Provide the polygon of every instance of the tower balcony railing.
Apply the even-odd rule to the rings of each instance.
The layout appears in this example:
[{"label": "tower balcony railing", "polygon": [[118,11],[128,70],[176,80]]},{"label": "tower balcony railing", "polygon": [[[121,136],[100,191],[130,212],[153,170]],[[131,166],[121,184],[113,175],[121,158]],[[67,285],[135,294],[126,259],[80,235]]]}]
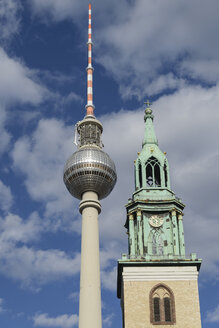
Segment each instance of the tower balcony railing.
[{"label": "tower balcony railing", "polygon": [[122,260],[124,261],[128,260],[129,261],[155,261],[153,262],[160,261],[193,261],[198,260],[196,253],[192,253],[189,255],[174,255],[170,254],[164,255],[152,255],[146,254],[140,255],[136,255],[122,254]]}]

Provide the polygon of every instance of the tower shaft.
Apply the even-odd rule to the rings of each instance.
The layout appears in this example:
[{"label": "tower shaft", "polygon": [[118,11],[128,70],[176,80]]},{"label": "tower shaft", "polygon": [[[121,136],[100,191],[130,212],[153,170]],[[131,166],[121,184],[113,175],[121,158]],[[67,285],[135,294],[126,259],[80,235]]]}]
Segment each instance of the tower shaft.
[{"label": "tower shaft", "polygon": [[79,328],[101,328],[101,300],[100,277],[99,247],[99,239],[98,216],[101,210],[101,206],[98,200],[98,195],[94,192],[85,192],[80,203],[80,211],[82,214],[81,257],[80,289],[79,323]]}]

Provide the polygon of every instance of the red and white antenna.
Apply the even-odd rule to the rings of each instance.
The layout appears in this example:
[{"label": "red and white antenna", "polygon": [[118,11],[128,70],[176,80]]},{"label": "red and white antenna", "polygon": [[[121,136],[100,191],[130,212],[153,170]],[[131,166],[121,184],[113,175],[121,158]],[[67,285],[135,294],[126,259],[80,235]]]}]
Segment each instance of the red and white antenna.
[{"label": "red and white antenna", "polygon": [[87,44],[88,46],[88,57],[87,76],[87,100],[86,111],[86,115],[94,115],[93,95],[93,76],[92,57],[92,46],[93,46],[92,42],[92,38],[91,19],[91,4],[89,4],[88,17],[88,40]]}]

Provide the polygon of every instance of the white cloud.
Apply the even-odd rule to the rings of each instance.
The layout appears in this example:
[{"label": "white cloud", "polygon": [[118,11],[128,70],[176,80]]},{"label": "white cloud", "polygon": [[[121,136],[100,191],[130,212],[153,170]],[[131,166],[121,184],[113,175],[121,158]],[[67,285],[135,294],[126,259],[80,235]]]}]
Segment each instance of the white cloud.
[{"label": "white cloud", "polygon": [[4,106],[2,105],[0,105],[0,141],[1,139],[0,148],[0,154],[4,153],[7,150],[10,143],[11,138],[11,134],[9,133],[5,127],[5,125],[7,118],[7,114]]},{"label": "white cloud", "polygon": [[12,104],[16,102],[21,103],[29,103],[35,105],[40,103],[48,94],[47,89],[43,87],[35,80],[36,78],[34,72],[27,68],[19,59],[15,58],[10,58],[4,50],[0,47],[0,69],[1,73],[0,78],[0,94],[1,102],[5,104]]},{"label": "white cloud", "polygon": [[[63,95],[62,95],[58,93],[53,96],[53,100],[54,106],[55,111],[59,112],[66,108],[68,106],[72,105],[72,103],[76,103],[76,102],[81,104],[83,102],[82,97],[74,92],[70,92],[69,94]],[[59,82],[60,84],[60,81]]]},{"label": "white cloud", "polygon": [[[37,128],[31,137],[26,136],[18,140],[15,145],[12,155],[14,162],[14,166],[19,169],[22,173],[27,174],[26,186],[28,191],[34,200],[53,199],[57,194],[58,190],[62,185],[64,188],[63,181],[61,184],[62,174],[62,170],[64,166],[64,162],[68,155],[70,156],[73,147],[72,146],[73,131],[69,128],[65,128],[62,121],[54,119],[43,119],[39,121]],[[29,165],[24,165],[27,161]]]},{"label": "white cloud", "polygon": [[20,29],[20,18],[21,4],[19,0],[1,0],[0,5],[0,28],[1,30],[0,39],[7,40],[18,33]]},{"label": "white cloud", "polygon": [[8,244],[3,244],[4,247],[0,254],[0,261],[1,265],[0,272],[8,277],[20,282],[23,287],[37,290],[44,284],[48,283],[55,280],[60,280],[64,278],[70,277],[75,274],[79,273],[80,263],[80,254],[76,254],[74,258],[70,257],[63,251],[53,249],[45,250],[38,250],[24,246],[20,247],[14,247],[14,245]]},{"label": "white cloud", "polygon": [[[76,0],[75,1],[69,0],[61,1],[63,0],[29,0],[34,14],[37,15],[37,19],[41,18],[41,19],[47,23],[51,21],[53,22],[57,22],[68,19],[72,19],[83,28],[85,28],[84,24],[87,20],[88,6],[89,0],[80,1]],[[112,20],[119,17],[122,18],[126,12],[127,5],[126,0],[119,0],[121,1],[113,0],[109,1],[95,0],[95,3],[92,4],[92,9],[93,17],[95,20],[95,27],[102,21],[101,25],[112,23]]]},{"label": "white cloud", "polygon": [[111,271],[106,270],[101,272],[101,281],[104,288],[110,290],[115,291],[117,287],[117,266],[114,267],[109,270]]},{"label": "white cloud", "polygon": [[73,102],[78,102],[82,103],[83,100],[82,97],[73,92],[71,92],[65,97],[64,97],[62,102],[64,106],[72,103]]},{"label": "white cloud", "polygon": [[191,58],[193,59],[186,59],[182,62],[181,69],[183,73],[184,74],[189,76],[193,78],[194,79],[204,79],[206,82],[213,83],[218,81],[218,59],[212,58],[214,59],[204,58],[199,59],[195,58]]},{"label": "white cloud", "polygon": [[64,2],[61,0],[31,0],[30,2],[32,6],[33,12],[38,15],[43,16],[43,18],[47,18],[47,14],[51,19],[56,21],[60,21],[64,19],[68,19],[74,17],[80,16],[82,7],[80,1],[65,0]]},{"label": "white cloud", "polygon": [[[16,115],[18,115],[14,113],[9,113],[10,106],[18,104],[26,104],[37,105],[51,95],[47,88],[42,85],[38,81],[36,72],[28,68],[22,61],[17,58],[12,58],[8,56],[4,49],[0,47],[0,72],[1,70],[0,79],[0,137],[1,141],[0,146],[0,154],[4,153],[9,147],[11,139],[11,133],[8,132],[7,125],[8,121]],[[26,122],[30,120],[39,115],[38,110],[34,113],[20,111],[19,116],[19,122],[23,121]],[[0,7],[1,10],[1,4]]]},{"label": "white cloud", "polygon": [[[125,98],[135,96],[141,99],[147,95],[158,94],[164,90],[174,90],[181,87],[183,83],[188,83],[188,78],[199,79],[212,83],[218,82],[219,64],[217,56],[219,48],[217,40],[218,32],[218,20],[217,13],[219,9],[219,4],[217,0],[204,1],[196,0],[192,1],[186,0],[182,3],[170,0],[164,1],[160,0],[156,1],[150,0],[129,1],[124,0],[118,1],[104,1],[96,0],[92,8],[94,27],[93,39],[96,45],[95,50],[95,59],[104,66],[108,73],[113,76],[119,84],[121,96]],[[30,0],[33,12],[47,21],[58,21],[72,18],[82,30],[87,28],[86,23],[88,1]]]},{"label": "white cloud", "polygon": [[[214,82],[218,80],[218,59],[215,55],[218,51],[217,35],[218,27],[218,22],[216,13],[219,5],[217,1],[213,0],[208,4],[204,1],[184,1],[183,3],[170,0],[164,2],[161,0],[154,2],[153,0],[147,1],[142,0],[131,2],[122,13],[122,20],[118,15],[114,15],[114,19],[113,24],[105,24],[103,28],[97,31],[98,47],[96,54],[100,63],[111,73],[120,84],[121,92],[122,97],[126,97],[134,95],[141,98],[148,94],[155,94],[168,89],[174,89],[182,83],[182,78],[187,79],[187,75],[193,78],[200,78],[209,82]],[[162,83],[160,75],[163,75],[168,83]],[[175,75],[170,80],[170,73]]]},{"label": "white cloud", "polygon": [[[101,269],[105,269],[112,265],[112,259],[116,259],[118,255],[118,249],[120,245],[116,242],[116,238],[114,239],[108,240],[106,244],[102,244],[104,245],[104,248],[101,247],[100,250]],[[103,234],[102,236],[101,234],[101,238],[104,238]],[[107,243],[107,248],[106,246]]]},{"label": "white cloud", "polygon": [[13,200],[12,194],[10,188],[11,187],[6,186],[0,179],[0,205],[2,210],[5,211],[9,210],[12,204]]},{"label": "white cloud", "polygon": [[32,213],[29,218],[28,220],[24,221],[17,215],[15,215],[11,213],[10,213],[3,218],[0,218],[0,242],[14,242],[12,243],[21,242],[26,243],[30,241],[32,241],[39,238],[39,233],[42,232],[43,228],[43,223],[39,218],[37,213]]},{"label": "white cloud", "polygon": [[55,317],[49,317],[47,313],[42,313],[44,314],[37,314],[33,317],[34,325],[37,326],[49,327],[53,327],[70,328],[76,326],[78,323],[78,316],[75,314],[71,315],[65,314]]},{"label": "white cloud", "polygon": [[219,324],[219,304],[214,310],[210,311],[207,312],[207,316],[206,321],[209,322],[218,322]]},{"label": "white cloud", "polygon": [[[32,199],[43,202],[45,206],[45,215],[48,219],[52,217],[56,217],[56,222],[53,221],[53,230],[61,226],[65,229],[65,219],[67,220],[66,224],[69,226],[78,224],[72,220],[72,209],[74,202],[71,196],[69,195],[63,182],[63,173],[64,163],[74,150],[73,147],[73,129],[70,127],[65,127],[62,121],[54,119],[44,119],[39,121],[38,125],[32,136],[27,136],[20,139],[15,143],[12,155],[14,167],[24,174],[25,184]],[[77,208],[74,214],[78,214]]]},{"label": "white cloud", "polygon": [[[167,152],[170,163],[173,189],[178,190],[183,196],[185,202],[191,204],[194,210],[203,215],[216,217],[219,214],[217,206],[217,198],[216,193],[217,189],[219,172],[218,173],[217,159],[219,155],[217,146],[219,113],[217,108],[219,99],[218,90],[219,92],[219,85],[206,89],[199,87],[190,87],[184,88],[172,95],[160,98],[154,105],[154,112],[157,113],[155,123],[160,143],[166,147],[163,150]],[[208,206],[205,205],[207,200]]]},{"label": "white cloud", "polygon": [[[207,274],[209,278],[217,280],[219,279],[218,265],[219,261],[219,247],[218,236],[217,232],[219,228],[219,224],[218,219],[215,219],[210,216],[203,216],[200,210],[200,214],[193,211],[192,212],[190,208],[185,211],[184,221],[185,235],[185,242],[187,254],[189,254],[188,250],[192,251],[197,253],[198,257],[203,259],[203,263],[201,269],[201,273]],[[214,249],[215,253],[211,251]]]},{"label": "white cloud", "polygon": [[106,327],[111,327],[112,325],[112,321],[114,317],[114,314],[112,313],[103,317],[103,328]]},{"label": "white cloud", "polygon": [[[39,110],[37,109],[33,111],[29,111],[29,109],[27,110],[23,110],[11,111],[9,112],[8,110],[8,117],[7,121],[16,121],[17,125],[21,124],[19,125],[25,126],[32,123],[32,122],[36,121],[40,118],[41,114]],[[20,120],[19,122],[18,120],[18,116]]]},{"label": "white cloud", "polygon": [[[148,96],[155,94],[158,94],[164,91],[164,90],[168,91],[169,90],[173,90],[181,88],[186,85],[186,82],[182,79],[178,78],[171,73],[169,73],[165,75],[161,75],[151,82],[149,82],[147,86],[145,86],[144,94]],[[124,91],[127,91],[127,87],[126,87]],[[128,94],[127,92],[127,96],[128,98]]]},{"label": "white cloud", "polygon": [[12,279],[20,282],[23,287],[37,290],[44,284],[48,283],[55,280],[59,280],[79,273],[80,263],[80,254],[76,253],[73,257],[63,251],[56,249],[49,249],[43,250],[32,247],[28,247],[26,244],[37,240],[45,229],[44,221],[40,219],[36,213],[32,213],[32,215],[25,221],[18,216],[13,214],[9,214],[4,218],[0,218],[0,273]]}]

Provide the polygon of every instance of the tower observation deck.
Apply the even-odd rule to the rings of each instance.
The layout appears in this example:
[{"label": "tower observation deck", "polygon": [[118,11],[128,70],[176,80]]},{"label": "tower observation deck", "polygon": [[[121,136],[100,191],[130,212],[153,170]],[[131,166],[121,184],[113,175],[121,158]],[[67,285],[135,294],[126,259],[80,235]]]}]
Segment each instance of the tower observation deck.
[{"label": "tower observation deck", "polygon": [[115,185],[117,178],[115,166],[109,155],[102,150],[103,145],[101,140],[101,136],[103,129],[101,122],[94,117],[93,92],[93,80],[92,49],[93,45],[92,41],[91,18],[91,4],[89,4],[88,33],[88,43],[87,90],[87,95],[86,114],[83,120],[76,123],[76,131],[78,138],[78,147],[77,151],[73,153],[67,161],[64,168],[64,182],[71,195],[81,200],[79,208],[82,218],[81,249],[80,293],[79,318],[79,328],[102,328],[101,309],[100,271],[99,256],[99,238],[98,215],[101,211],[101,206],[99,201],[109,195]]}]

